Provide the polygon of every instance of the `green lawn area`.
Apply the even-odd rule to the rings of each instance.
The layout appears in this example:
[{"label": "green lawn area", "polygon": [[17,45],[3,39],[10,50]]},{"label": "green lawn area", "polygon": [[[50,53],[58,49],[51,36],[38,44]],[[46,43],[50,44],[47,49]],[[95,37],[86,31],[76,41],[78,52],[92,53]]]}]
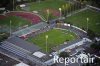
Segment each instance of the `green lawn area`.
[{"label": "green lawn area", "polygon": [[41,1],[40,3],[38,2],[34,2],[30,4],[30,11],[36,10],[39,11],[40,9],[40,11],[48,8],[52,9],[50,8],[57,9],[57,10],[61,7],[63,7],[61,6],[66,4],[66,1],[64,0],[47,0],[45,1]]},{"label": "green lawn area", "polygon": [[87,20],[86,20],[88,16],[89,20],[89,24],[88,22],[89,28],[90,29],[94,31],[94,32],[100,34],[100,12],[93,11],[88,9],[89,10],[86,10],[82,12],[75,14],[67,18],[66,18],[65,22],[70,22],[71,24],[75,24],[74,25],[79,27],[82,28],[84,27],[86,30],[87,24]]},{"label": "green lawn area", "polygon": [[48,35],[47,46],[48,44],[48,51],[52,50],[50,49],[64,43],[65,41],[69,41],[74,40],[77,36],[73,33],[66,30],[57,29],[53,29],[51,30],[50,30],[46,32],[40,34],[33,38],[33,37],[27,39],[27,41],[28,41],[35,44],[40,47],[45,51],[46,45],[45,41],[46,42],[45,36]]},{"label": "green lawn area", "polygon": [[11,26],[12,28],[16,28],[26,25],[30,25],[31,23],[31,22],[27,20],[20,17],[14,16],[10,16],[3,19],[0,19],[0,26],[3,26],[10,27],[10,20],[11,22]]}]

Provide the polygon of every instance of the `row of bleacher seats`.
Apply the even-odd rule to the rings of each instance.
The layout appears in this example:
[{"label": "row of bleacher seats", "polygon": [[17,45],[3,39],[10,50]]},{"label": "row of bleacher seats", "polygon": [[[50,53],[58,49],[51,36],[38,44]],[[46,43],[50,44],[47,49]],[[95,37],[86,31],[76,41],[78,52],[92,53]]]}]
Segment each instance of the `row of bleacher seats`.
[{"label": "row of bleacher seats", "polygon": [[1,49],[2,48],[15,54],[22,57],[26,58],[26,56],[27,56],[25,52],[11,45],[12,44],[6,41],[4,42],[0,45]]}]

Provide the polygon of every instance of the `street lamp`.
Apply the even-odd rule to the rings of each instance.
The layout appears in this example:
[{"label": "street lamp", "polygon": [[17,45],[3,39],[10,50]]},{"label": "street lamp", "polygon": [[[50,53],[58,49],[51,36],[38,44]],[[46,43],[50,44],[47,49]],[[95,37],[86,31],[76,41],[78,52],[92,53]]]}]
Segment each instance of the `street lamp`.
[{"label": "street lamp", "polygon": [[40,0],[39,0],[39,4],[40,2]]},{"label": "street lamp", "polygon": [[88,30],[88,26],[89,18],[87,18],[87,32]]},{"label": "street lamp", "polygon": [[14,0],[13,1],[13,12],[14,10]]},{"label": "street lamp", "polygon": [[65,17],[66,14],[65,13],[65,7],[66,6],[62,5],[62,13]]},{"label": "street lamp", "polygon": [[45,36],[46,40],[46,53],[48,50],[47,49],[47,45],[48,35]]},{"label": "street lamp", "polygon": [[68,10],[69,12],[68,8],[68,4],[66,4],[66,17],[68,14]]},{"label": "street lamp", "polygon": [[60,14],[60,19],[62,15],[62,10],[63,9],[59,8]]},{"label": "street lamp", "polygon": [[19,21],[19,23],[18,26],[19,24],[18,28],[20,31],[20,25],[21,25]]},{"label": "street lamp", "polygon": [[10,37],[11,35],[11,31],[12,33],[11,26],[12,21],[10,19]]},{"label": "street lamp", "polygon": [[49,9],[47,9],[47,23],[49,20]]},{"label": "street lamp", "polygon": [[68,6],[69,8],[69,13],[71,13],[71,4],[69,2]]},{"label": "street lamp", "polygon": [[81,8],[83,8],[83,2],[84,1],[80,0]]},{"label": "street lamp", "polygon": [[78,65],[79,66],[81,66],[79,62]]}]

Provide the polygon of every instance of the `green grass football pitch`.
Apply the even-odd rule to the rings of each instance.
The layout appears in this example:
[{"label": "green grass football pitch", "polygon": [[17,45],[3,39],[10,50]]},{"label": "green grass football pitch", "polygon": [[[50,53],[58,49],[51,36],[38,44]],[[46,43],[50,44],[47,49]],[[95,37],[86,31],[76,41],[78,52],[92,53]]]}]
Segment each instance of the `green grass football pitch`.
[{"label": "green grass football pitch", "polygon": [[95,32],[96,33],[100,34],[100,28],[99,30],[100,26],[100,12],[98,12],[91,10],[87,9],[89,10],[86,10],[82,12],[75,14],[67,18],[66,18],[65,22],[70,22],[70,23],[75,25],[76,26],[80,27],[81,28],[85,28],[86,30],[87,26],[87,20],[85,19],[89,18],[88,24],[88,28]]},{"label": "green grass football pitch", "polygon": [[45,36],[48,35],[47,44],[48,53],[51,49],[52,48],[58,46],[61,44],[62,44],[66,41],[70,41],[75,39],[76,38],[78,37],[73,33],[66,30],[57,29],[53,29],[51,30],[50,30],[46,32],[40,34],[33,38],[33,37],[27,39],[27,41],[28,41],[35,44],[41,48],[42,50],[46,51],[46,40]]}]

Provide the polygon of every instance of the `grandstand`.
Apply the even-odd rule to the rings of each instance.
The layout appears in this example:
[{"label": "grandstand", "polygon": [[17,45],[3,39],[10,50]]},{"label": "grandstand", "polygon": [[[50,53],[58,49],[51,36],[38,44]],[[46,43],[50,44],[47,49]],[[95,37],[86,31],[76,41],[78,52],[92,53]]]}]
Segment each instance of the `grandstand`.
[{"label": "grandstand", "polygon": [[[40,48],[37,46],[22,39],[18,37],[12,36],[14,37],[11,37],[7,40],[2,42],[1,46],[0,44],[0,49],[6,50],[7,51],[11,54],[13,54],[17,56],[17,58],[23,61],[25,58],[27,61],[31,61],[34,65],[34,63],[39,64],[41,64],[41,65],[42,66],[42,63],[43,64],[45,64],[38,59],[38,58],[33,55],[32,54],[38,51],[40,51]],[[44,66],[46,65],[43,65]]]},{"label": "grandstand", "polygon": [[10,45],[14,44],[14,45],[22,48],[24,49],[20,49],[24,51],[22,52],[32,53],[41,49],[35,45],[23,40],[24,39],[21,39],[17,37],[12,37],[10,38],[7,40],[6,39],[7,42],[5,44],[8,42],[8,44],[11,43],[13,43]]},{"label": "grandstand", "polygon": [[21,30],[14,32],[13,35],[15,35],[19,37],[23,37],[27,35],[35,32],[41,29],[46,27],[47,26],[49,25],[43,22],[40,23],[39,23],[35,25],[31,26]]}]

